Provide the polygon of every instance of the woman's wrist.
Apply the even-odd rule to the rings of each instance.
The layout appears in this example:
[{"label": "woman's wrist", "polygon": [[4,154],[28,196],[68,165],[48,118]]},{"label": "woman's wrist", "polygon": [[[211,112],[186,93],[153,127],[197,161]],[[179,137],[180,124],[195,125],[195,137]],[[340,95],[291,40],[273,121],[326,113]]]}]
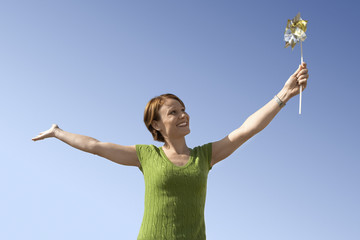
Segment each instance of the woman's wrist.
[{"label": "woman's wrist", "polygon": [[61,136],[62,129],[61,129],[57,126],[53,129],[53,133],[54,137],[59,139],[60,134]]},{"label": "woman's wrist", "polygon": [[284,88],[276,95],[283,103],[287,103],[290,98],[291,98],[290,93],[286,88]]}]

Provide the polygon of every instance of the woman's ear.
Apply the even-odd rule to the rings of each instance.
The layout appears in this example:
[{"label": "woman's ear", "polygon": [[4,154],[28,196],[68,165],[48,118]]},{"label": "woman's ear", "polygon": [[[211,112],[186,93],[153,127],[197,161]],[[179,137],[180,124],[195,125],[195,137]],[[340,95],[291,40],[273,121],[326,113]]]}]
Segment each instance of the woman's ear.
[{"label": "woman's ear", "polygon": [[151,123],[151,125],[155,130],[160,131],[159,125],[157,121],[155,120],[154,119]]}]

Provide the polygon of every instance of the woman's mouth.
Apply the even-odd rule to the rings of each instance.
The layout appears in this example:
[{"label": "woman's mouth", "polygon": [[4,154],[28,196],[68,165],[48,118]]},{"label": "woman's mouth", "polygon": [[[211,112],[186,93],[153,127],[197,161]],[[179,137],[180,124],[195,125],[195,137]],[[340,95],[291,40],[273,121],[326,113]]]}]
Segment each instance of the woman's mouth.
[{"label": "woman's mouth", "polygon": [[188,126],[187,122],[184,122],[177,125],[179,127],[184,127]]}]

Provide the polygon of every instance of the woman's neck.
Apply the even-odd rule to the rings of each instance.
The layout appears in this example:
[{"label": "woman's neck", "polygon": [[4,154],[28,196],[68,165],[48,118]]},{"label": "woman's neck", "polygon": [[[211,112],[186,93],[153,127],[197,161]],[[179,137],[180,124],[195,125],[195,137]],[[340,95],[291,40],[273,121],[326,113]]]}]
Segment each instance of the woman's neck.
[{"label": "woman's neck", "polygon": [[169,152],[173,152],[179,154],[187,154],[189,153],[189,149],[186,144],[185,138],[180,138],[182,139],[171,139],[173,140],[166,139],[163,148],[164,149]]}]

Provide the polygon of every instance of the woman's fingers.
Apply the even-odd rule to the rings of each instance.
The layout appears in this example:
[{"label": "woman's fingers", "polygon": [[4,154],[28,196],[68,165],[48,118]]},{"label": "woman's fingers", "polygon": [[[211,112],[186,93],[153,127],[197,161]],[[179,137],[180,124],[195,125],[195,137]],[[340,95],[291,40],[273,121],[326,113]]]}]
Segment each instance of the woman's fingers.
[{"label": "woman's fingers", "polygon": [[306,89],[307,84],[307,80],[309,76],[308,74],[303,74],[305,75],[301,75],[298,79],[297,81],[299,86],[301,85],[304,91],[305,87]]},{"label": "woman's fingers", "polygon": [[58,126],[57,124],[52,124],[51,128],[49,130],[42,132],[35,137],[31,139],[34,141],[41,140],[49,137],[53,137],[54,135],[54,129],[59,127]]},{"label": "woman's fingers", "polygon": [[302,65],[299,65],[298,69],[297,69],[293,75],[295,77],[297,77],[300,72],[302,69],[303,68]]},{"label": "woman's fingers", "polygon": [[32,139],[35,141],[40,140],[42,140],[48,137],[47,135],[41,134],[43,135],[39,135]]},{"label": "woman's fingers", "polygon": [[307,70],[306,65],[304,62],[302,65],[303,69],[297,73],[296,78],[297,76],[297,81],[298,85],[302,85],[303,87],[304,88],[305,88],[307,83],[307,79],[309,78],[308,69]]},{"label": "woman's fingers", "polygon": [[34,136],[33,140],[40,140],[44,137],[44,133],[46,132],[43,132],[39,133],[35,138]]},{"label": "woman's fingers", "polygon": [[306,80],[310,77],[309,76],[308,74],[305,74],[300,76],[296,79],[301,80]]},{"label": "woman's fingers", "polygon": [[303,69],[297,73],[296,76],[297,77],[299,78],[300,76],[308,74],[308,69]]},{"label": "woman's fingers", "polygon": [[298,85],[302,85],[307,83],[307,82],[306,78],[305,80],[302,80],[298,81]]},{"label": "woman's fingers", "polygon": [[298,83],[299,85],[303,84],[307,82],[307,79],[298,79]]},{"label": "woman's fingers", "polygon": [[41,140],[41,136],[39,135],[33,138],[31,139],[34,141]]},{"label": "woman's fingers", "polygon": [[303,81],[307,81],[308,77],[309,79],[309,75],[307,72],[303,74],[298,76],[297,79],[298,82]]}]

